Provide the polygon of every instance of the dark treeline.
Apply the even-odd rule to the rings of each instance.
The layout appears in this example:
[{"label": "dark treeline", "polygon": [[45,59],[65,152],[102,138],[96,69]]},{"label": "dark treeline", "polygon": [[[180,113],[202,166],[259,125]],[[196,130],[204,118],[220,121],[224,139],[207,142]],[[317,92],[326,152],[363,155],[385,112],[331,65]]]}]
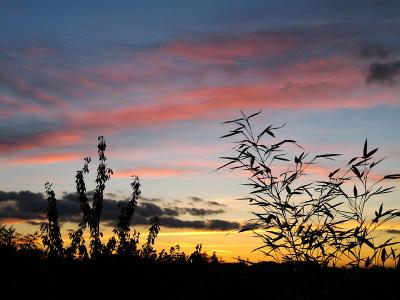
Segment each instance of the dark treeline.
[{"label": "dark treeline", "polygon": [[244,262],[230,263],[213,263],[209,260],[188,258],[183,253],[176,251],[152,260],[118,256],[93,259],[44,259],[40,252],[22,248],[17,252],[9,252],[5,255],[3,248],[0,258],[0,265],[2,277],[0,284],[0,295],[6,299],[19,299],[31,297],[42,299],[54,299],[58,297],[73,299],[92,299],[96,298],[113,299],[146,297],[150,299],[221,299],[238,298],[247,299],[255,297],[259,299],[398,299],[399,295],[397,285],[400,279],[400,272],[393,269],[381,268],[340,268],[326,267],[313,263],[266,263],[248,264]]}]

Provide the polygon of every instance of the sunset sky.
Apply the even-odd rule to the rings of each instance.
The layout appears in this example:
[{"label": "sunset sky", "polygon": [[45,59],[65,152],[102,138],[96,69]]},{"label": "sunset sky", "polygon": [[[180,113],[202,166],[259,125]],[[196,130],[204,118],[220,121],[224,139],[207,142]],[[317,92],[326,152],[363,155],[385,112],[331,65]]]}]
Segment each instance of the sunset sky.
[{"label": "sunset sky", "polygon": [[[212,172],[224,162],[219,157],[230,153],[231,140],[219,139],[231,128],[221,122],[240,116],[240,110],[250,113],[263,109],[254,126],[262,127],[287,123],[277,134],[281,138],[293,138],[312,153],[344,153],[336,162],[337,167],[345,165],[351,157],[360,154],[366,137],[371,147],[380,147],[379,156],[387,157],[377,174],[400,173],[400,2],[395,0],[364,0],[188,1],[25,1],[0,0],[0,222],[12,224],[25,233],[37,230],[37,224],[43,221],[46,205],[43,196],[45,181],[51,181],[57,196],[65,234],[79,218],[79,205],[75,196],[75,173],[83,166],[83,157],[92,156],[89,190],[95,187],[97,135],[106,136],[108,164],[115,172],[107,186],[103,228],[108,233],[118,213],[117,202],[130,196],[130,175],[135,174],[141,178],[143,198],[138,208],[136,221],[145,237],[148,217],[155,214],[161,216],[161,233],[156,247],[163,248],[178,243],[191,252],[196,243],[203,243],[207,251],[216,251],[228,260],[238,256],[256,258],[250,251],[261,243],[249,234],[234,232],[251,217],[252,206],[234,199],[246,196],[248,189],[241,185],[247,178],[224,170]],[[400,192],[396,191],[384,199],[386,207],[399,207]],[[327,176],[335,163],[313,169],[311,176]],[[374,208],[382,203],[381,199],[373,203]]]}]

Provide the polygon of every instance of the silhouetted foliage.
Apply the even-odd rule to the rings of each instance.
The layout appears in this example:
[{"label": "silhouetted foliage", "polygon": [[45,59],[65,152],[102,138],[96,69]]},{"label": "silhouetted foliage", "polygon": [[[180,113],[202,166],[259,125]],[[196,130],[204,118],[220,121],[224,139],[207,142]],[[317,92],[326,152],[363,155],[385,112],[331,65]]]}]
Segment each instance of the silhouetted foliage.
[{"label": "silhouetted foliage", "polygon": [[15,228],[11,226],[7,227],[4,225],[0,224],[0,255],[4,255],[6,256],[16,254],[29,254],[34,256],[39,255],[40,251],[37,241],[39,237],[38,231],[32,234],[28,234],[24,235],[16,232]]},{"label": "silhouetted foliage", "polygon": [[149,231],[146,243],[142,246],[141,256],[146,259],[155,260],[157,257],[157,253],[153,248],[154,243],[157,236],[160,230],[158,217],[155,216],[151,218],[151,225],[149,229]]},{"label": "silhouetted foliage", "polygon": [[132,219],[138,199],[141,193],[140,188],[140,182],[138,176],[133,176],[133,182],[131,183],[132,191],[133,189],[131,200],[127,203],[119,203],[121,211],[119,217],[119,221],[113,231],[117,238],[113,237],[110,238],[107,245],[107,249],[108,253],[112,254],[115,248],[118,255],[122,256],[135,255],[137,254],[137,246],[139,242],[139,238],[140,234],[134,230],[134,232],[131,236],[130,231],[130,227]]},{"label": "silhouetted foliage", "polygon": [[[171,248],[168,254],[164,249],[159,254],[154,248],[154,244],[160,229],[159,219],[155,216],[151,218],[147,241],[138,249],[140,233],[130,228],[136,205],[141,194],[139,177],[133,176],[131,184],[132,192],[131,199],[127,202],[119,202],[120,212],[116,226],[113,230],[113,234],[104,245],[102,241],[103,234],[100,230],[101,214],[105,185],[113,173],[111,169],[107,167],[105,152],[107,143],[102,135],[98,139],[98,150],[99,164],[97,169],[96,186],[92,199],[89,199],[84,176],[89,172],[90,157],[84,157],[84,167],[76,173],[75,180],[82,216],[77,229],[69,234],[71,241],[70,245],[64,248],[64,243],[62,239],[58,217],[57,202],[51,183],[45,183],[45,190],[47,197],[47,222],[40,225],[43,248],[41,256],[47,258],[56,258],[77,259],[83,261],[100,258],[104,259],[111,258],[133,258],[145,261],[177,263],[214,262],[220,262],[215,253],[210,257],[201,251],[201,245],[198,245],[190,257],[180,250],[180,245]],[[27,249],[40,251],[36,242],[40,234],[20,235],[12,227],[6,228],[3,224],[0,228],[0,248],[16,253]],[[87,250],[84,232],[88,227],[90,232],[90,251]]]},{"label": "silhouetted foliage", "polygon": [[162,263],[176,263],[180,264],[189,262],[188,261],[188,256],[180,249],[180,245],[178,243],[178,245],[170,247],[169,253],[164,249],[159,253],[158,257],[158,261]]},{"label": "silhouetted foliage", "polygon": [[[91,161],[90,157],[84,158],[84,165],[82,170],[78,170],[75,179],[77,192],[79,196],[82,215],[82,219],[79,224],[78,229],[74,232],[70,233],[71,245],[68,251],[70,255],[77,255],[81,257],[87,257],[88,253],[83,235],[84,231],[88,225],[90,232],[90,255],[94,258],[101,256],[105,252],[109,251],[100,239],[104,236],[100,230],[101,215],[103,206],[104,192],[106,183],[110,178],[113,173],[112,169],[108,168],[106,164],[107,159],[105,155],[106,146],[106,142],[103,136],[98,136],[98,153],[99,163],[97,168],[96,187],[91,201],[88,200],[84,175],[89,173],[89,165]],[[113,245],[111,240],[107,247],[112,247]]]},{"label": "silhouetted foliage", "polygon": [[[242,117],[223,123],[237,126],[222,138],[237,136],[239,137],[234,146],[235,156],[221,157],[229,161],[218,169],[229,167],[230,170],[243,170],[249,174],[247,186],[251,187],[250,196],[243,199],[258,207],[260,211],[254,212],[256,218],[251,225],[244,226],[241,231],[251,230],[264,241],[264,245],[256,249],[277,261],[315,262],[322,265],[336,265],[339,261],[352,266],[383,266],[390,258],[395,266],[399,264],[400,252],[395,246],[400,242],[390,238],[382,243],[378,243],[375,233],[382,225],[400,215],[400,211],[396,209],[383,210],[383,204],[376,210],[374,219],[369,219],[365,211],[367,205],[373,197],[391,192],[394,186],[386,187],[382,185],[383,181],[400,178],[400,174],[387,175],[370,184],[369,177],[371,170],[383,160],[374,157],[378,149],[368,149],[368,144],[366,139],[361,156],[353,157],[345,167],[334,170],[324,179],[307,182],[305,176],[308,169],[325,159],[332,160],[341,155],[336,153],[320,154],[312,157],[294,139],[276,140],[276,131],[284,126],[268,126],[258,134],[254,132],[250,120],[262,111],[247,116],[242,112]],[[287,148],[290,144],[300,150],[292,159]],[[267,135],[270,139],[269,143],[264,142]],[[254,228],[262,228],[261,232]]]},{"label": "silhouetted foliage", "polygon": [[46,193],[48,202],[47,211],[47,216],[48,222],[41,224],[40,228],[42,235],[42,242],[49,257],[59,257],[63,256],[64,251],[63,246],[63,241],[61,237],[60,227],[58,220],[57,201],[51,184],[47,182],[45,185]]},{"label": "silhouetted foliage", "polygon": [[206,253],[202,252],[202,244],[197,244],[195,248],[195,250],[189,257],[189,262],[195,264],[202,264],[209,263],[211,260],[212,257],[212,259],[214,263],[216,262],[215,259],[215,253],[214,251],[213,256],[210,258]]}]

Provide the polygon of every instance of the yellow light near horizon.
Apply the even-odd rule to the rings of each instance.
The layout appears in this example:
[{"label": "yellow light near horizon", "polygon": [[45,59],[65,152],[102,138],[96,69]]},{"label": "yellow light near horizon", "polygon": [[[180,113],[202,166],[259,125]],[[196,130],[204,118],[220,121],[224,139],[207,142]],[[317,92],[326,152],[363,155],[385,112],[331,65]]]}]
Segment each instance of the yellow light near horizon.
[{"label": "yellow light near horizon", "polygon": [[[194,251],[197,244],[202,244],[203,251],[210,255],[215,251],[220,258],[227,262],[236,262],[237,258],[248,259],[253,262],[272,260],[265,256],[262,252],[258,251],[253,252],[253,250],[263,245],[262,240],[254,236],[253,232],[243,232],[239,233],[237,230],[229,231],[214,231],[161,228],[161,231],[157,237],[154,246],[157,251],[165,250],[168,251],[170,247],[174,247],[179,244],[182,251],[189,255]],[[377,234],[376,242],[380,242],[384,239],[394,235],[386,233],[387,229],[396,230],[400,230],[400,226],[399,222],[395,222],[390,225],[386,225],[381,227]],[[32,225],[19,223],[20,224],[13,224],[17,231],[24,234],[35,232],[38,228]],[[148,230],[147,226],[139,226],[134,228],[141,233],[139,241],[141,247],[146,241]],[[66,246],[70,243],[67,229],[73,229],[73,224],[65,224],[63,225],[62,237]],[[105,227],[103,230],[103,241],[106,242],[113,234],[111,228]],[[87,229],[84,234],[86,241],[89,239],[89,232]],[[262,234],[262,229],[255,231]],[[367,255],[370,249],[365,249]]]}]

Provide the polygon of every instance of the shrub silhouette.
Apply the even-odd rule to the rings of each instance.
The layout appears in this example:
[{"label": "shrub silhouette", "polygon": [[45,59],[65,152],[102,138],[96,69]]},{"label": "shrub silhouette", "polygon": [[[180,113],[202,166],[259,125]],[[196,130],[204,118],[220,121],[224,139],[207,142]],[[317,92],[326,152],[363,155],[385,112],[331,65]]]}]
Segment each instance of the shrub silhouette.
[{"label": "shrub silhouette", "polygon": [[[97,168],[96,187],[93,194],[93,198],[89,200],[87,193],[84,175],[89,173],[89,165],[91,161],[90,157],[84,157],[84,165],[82,169],[77,171],[75,178],[76,187],[79,198],[82,217],[77,229],[69,234],[71,243],[65,251],[68,257],[74,258],[75,257],[86,259],[90,257],[94,259],[104,256],[108,256],[116,253],[121,256],[137,255],[137,245],[139,242],[139,233],[130,234],[130,226],[136,204],[141,192],[139,178],[135,175],[131,184],[133,190],[131,200],[127,203],[120,203],[120,211],[119,220],[113,232],[115,236],[111,237],[106,245],[102,243],[101,239],[103,235],[100,229],[101,216],[103,204],[105,185],[113,173],[112,169],[108,168],[106,164],[107,159],[105,155],[106,146],[106,142],[103,136],[98,136],[98,152],[99,164]],[[48,204],[47,215],[48,223],[42,224],[41,228],[42,234],[42,242],[49,257],[54,256],[59,257],[63,255],[64,251],[58,221],[57,201],[50,184],[47,182],[45,186],[48,199]],[[158,218],[152,218],[148,242],[144,248],[150,253],[156,237],[159,231]],[[83,234],[87,226],[90,231],[90,252],[87,251],[86,244]]]},{"label": "shrub silhouette", "polygon": [[48,202],[47,211],[47,218],[48,222],[41,224],[40,228],[42,235],[42,242],[49,257],[53,257],[54,258],[63,256],[64,249],[63,248],[63,241],[61,237],[60,227],[58,220],[57,201],[51,184],[47,182],[45,185],[46,193]]},{"label": "shrub silhouette", "polygon": [[6,225],[0,224],[0,255],[5,255],[6,257],[11,255],[22,254],[26,254],[35,256],[39,255],[40,250],[38,247],[38,242],[39,234],[40,233],[36,232],[32,234],[28,234],[24,235],[17,232],[12,226],[6,227]]},{"label": "shrub silhouette", "polygon": [[195,248],[195,250],[189,257],[189,261],[194,264],[202,264],[209,263],[212,259],[213,263],[218,262],[218,258],[216,261],[215,253],[216,252],[214,252],[212,257],[210,258],[206,253],[202,252],[202,244],[197,244]]},{"label": "shrub silhouette", "polygon": [[180,245],[178,243],[178,245],[170,247],[169,253],[168,251],[167,253],[165,249],[161,250],[157,258],[159,262],[164,263],[176,263],[180,264],[185,263],[188,261],[188,256],[180,249]]},{"label": "shrub silhouette", "polygon": [[[42,242],[44,249],[43,257],[52,258],[66,258],[83,260],[113,257],[135,257],[145,261],[177,263],[216,262],[220,261],[215,254],[211,257],[201,251],[201,245],[196,246],[195,251],[189,256],[180,251],[180,245],[171,248],[168,254],[164,249],[158,254],[154,247],[155,240],[160,230],[159,218],[155,216],[151,218],[148,236],[146,241],[140,249],[138,248],[140,233],[135,230],[131,233],[131,224],[137,203],[141,193],[140,189],[141,185],[138,176],[132,176],[133,179],[131,183],[132,192],[131,199],[127,202],[119,202],[120,211],[117,224],[113,230],[113,234],[105,245],[100,239],[104,236],[100,230],[101,215],[105,185],[113,173],[111,169],[107,167],[105,154],[106,144],[104,137],[98,136],[98,150],[99,164],[97,168],[96,187],[92,199],[89,199],[84,176],[89,172],[90,157],[85,157],[83,169],[77,171],[75,178],[76,187],[79,199],[82,218],[77,229],[69,234],[71,241],[70,245],[64,249],[58,217],[57,202],[51,183],[46,182],[45,187],[48,202],[47,209],[47,222],[40,226]],[[7,228],[3,225],[0,229],[0,247],[14,249],[30,248],[37,249],[35,240],[39,237],[37,233],[25,236],[17,234],[12,227]],[[90,232],[90,251],[87,250],[86,243],[83,234],[88,227]]]},{"label": "shrub silhouette", "polygon": [[133,176],[133,182],[130,184],[133,190],[131,200],[127,203],[119,203],[121,211],[119,217],[119,221],[113,231],[117,238],[111,237],[109,240],[106,248],[108,253],[111,254],[116,250],[116,253],[121,256],[137,255],[137,246],[139,242],[140,233],[134,231],[131,237],[130,228],[131,222],[138,199],[141,193],[140,188],[140,184],[138,176]]},{"label": "shrub silhouette", "polygon": [[88,226],[90,230],[90,253],[91,257],[95,258],[101,255],[105,250],[105,246],[101,243],[101,238],[103,235],[100,231],[100,221],[103,205],[103,195],[106,183],[114,172],[105,164],[107,159],[105,155],[106,146],[106,142],[103,136],[98,136],[98,153],[99,163],[97,168],[96,187],[94,191],[93,197],[90,205],[86,190],[86,186],[84,178],[85,174],[89,173],[89,164],[92,160],[88,157],[84,158],[84,167],[78,171],[75,178],[77,192],[79,196],[82,215],[82,219],[77,230],[69,235],[72,241],[70,249],[70,254],[75,254],[78,247],[80,257],[81,256],[87,256],[87,252],[83,235],[84,230]]},{"label": "shrub silhouette", "polygon": [[151,221],[151,226],[150,226],[148,235],[146,243],[143,246],[141,250],[141,254],[142,258],[149,260],[155,260],[157,257],[157,253],[154,249],[153,246],[156,238],[160,230],[158,216],[157,218],[156,216],[151,218],[150,223]]},{"label": "shrub silhouette", "polygon": [[[221,138],[239,136],[233,148],[237,156],[224,157],[228,162],[218,169],[242,170],[249,174],[247,186],[251,188],[250,196],[243,199],[258,207],[260,211],[254,212],[255,218],[250,225],[244,226],[241,231],[251,230],[265,243],[262,247],[255,249],[263,252],[266,256],[278,261],[313,262],[323,265],[335,265],[339,262],[352,266],[384,266],[388,260],[392,260],[393,264],[398,266],[400,257],[399,250],[395,246],[400,242],[390,238],[381,243],[377,241],[375,233],[381,226],[391,220],[400,216],[399,210],[395,209],[384,210],[381,204],[373,219],[369,219],[366,213],[366,206],[372,198],[393,191],[393,186],[386,187],[382,185],[383,181],[400,178],[400,174],[386,175],[370,185],[369,181],[370,173],[382,160],[374,157],[379,148],[370,150],[366,139],[362,154],[351,159],[345,167],[334,170],[324,179],[309,182],[305,180],[306,171],[324,159],[333,160],[340,155],[336,153],[322,154],[311,157],[295,140],[287,139],[275,143],[275,131],[284,126],[268,126],[258,134],[254,133],[250,120],[261,113],[261,111],[247,116],[243,113],[240,118],[223,123],[232,124],[236,127]],[[293,159],[289,158],[289,151],[283,147],[289,145],[301,150]],[[269,144],[264,142],[266,136],[273,140]]]}]

